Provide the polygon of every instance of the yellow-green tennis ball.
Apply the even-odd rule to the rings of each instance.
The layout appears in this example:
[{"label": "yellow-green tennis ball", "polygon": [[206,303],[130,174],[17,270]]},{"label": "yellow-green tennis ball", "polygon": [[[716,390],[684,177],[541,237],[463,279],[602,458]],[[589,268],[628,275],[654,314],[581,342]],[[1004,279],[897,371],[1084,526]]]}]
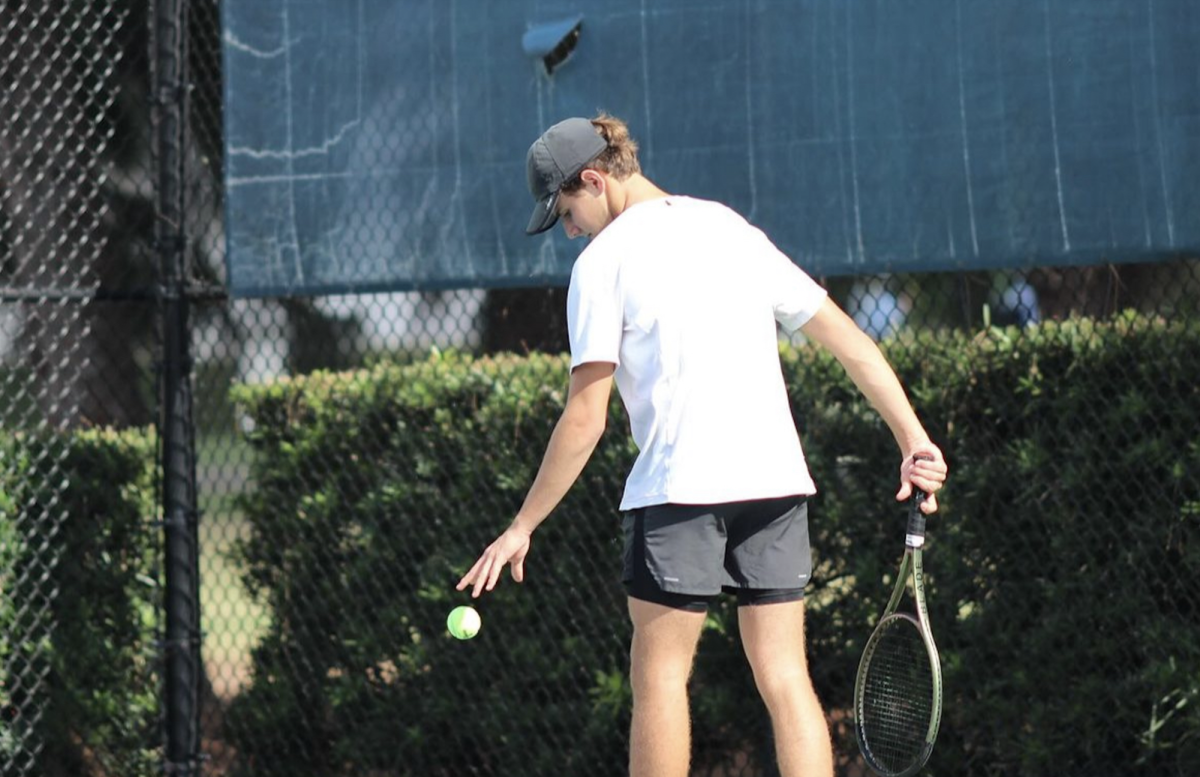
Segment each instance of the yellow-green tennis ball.
[{"label": "yellow-green tennis ball", "polygon": [[481,627],[481,618],[476,609],[470,606],[458,606],[451,611],[447,619],[447,627],[451,635],[460,640],[470,639],[478,633]]}]

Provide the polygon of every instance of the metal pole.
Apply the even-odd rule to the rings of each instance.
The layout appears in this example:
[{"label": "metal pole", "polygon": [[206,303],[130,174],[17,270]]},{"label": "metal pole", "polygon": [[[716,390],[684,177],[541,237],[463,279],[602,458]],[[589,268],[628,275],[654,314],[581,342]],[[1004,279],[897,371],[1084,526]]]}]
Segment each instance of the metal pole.
[{"label": "metal pole", "polygon": [[154,0],[156,142],[158,163],[155,239],[162,260],[161,309],[163,332],[163,362],[160,378],[161,415],[160,425],[163,484],[165,596],[165,773],[187,777],[198,773],[199,713],[199,609],[197,520],[194,433],[192,406],[185,210],[184,161],[187,89],[186,0]]}]

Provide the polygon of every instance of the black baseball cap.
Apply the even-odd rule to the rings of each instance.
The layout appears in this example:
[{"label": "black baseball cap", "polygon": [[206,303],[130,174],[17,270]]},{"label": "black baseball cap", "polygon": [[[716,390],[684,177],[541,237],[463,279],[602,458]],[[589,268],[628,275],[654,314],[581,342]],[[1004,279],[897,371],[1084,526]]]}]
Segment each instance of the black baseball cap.
[{"label": "black baseball cap", "polygon": [[570,118],[549,127],[531,146],[527,155],[527,171],[528,185],[536,204],[526,230],[528,235],[539,234],[553,227],[558,219],[557,205],[560,187],[577,175],[607,148],[607,142],[596,130],[590,121],[584,118]]}]

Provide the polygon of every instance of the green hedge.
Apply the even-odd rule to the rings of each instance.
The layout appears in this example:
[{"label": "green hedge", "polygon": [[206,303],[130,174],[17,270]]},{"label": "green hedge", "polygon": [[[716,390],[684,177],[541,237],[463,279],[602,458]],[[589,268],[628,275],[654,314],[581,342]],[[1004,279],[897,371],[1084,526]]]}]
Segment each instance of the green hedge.
[{"label": "green hedge", "polygon": [[[464,598],[452,584],[519,505],[565,398],[567,361],[542,355],[480,359],[439,353],[420,363],[235,388],[235,397],[254,421],[255,488],[242,502],[250,531],[239,551],[248,587],[272,612],[272,627],[254,652],[253,683],[233,704],[225,721],[249,774],[603,775],[624,770],[629,693],[625,677],[628,628],[619,583],[620,535],[615,506],[633,452],[616,396],[609,430],[580,482],[535,538],[523,591],[508,580],[482,603],[484,630],[473,642],[456,642],[445,633],[444,615]],[[1032,329],[930,334],[886,345],[889,356],[952,465],[952,477],[927,550],[927,588],[946,671],[946,716],[931,773],[949,775],[1186,774],[1200,761],[1200,444],[1200,327],[1125,317],[1105,325],[1079,320]],[[890,434],[825,351],[787,347],[782,352],[786,379],[820,493],[810,507],[817,570],[809,596],[810,650],[817,687],[829,709],[843,757],[856,755],[846,724],[858,652],[885,600],[901,547],[903,509],[893,501],[898,460]],[[693,680],[694,732],[697,767],[740,766],[746,774],[770,772],[769,733],[736,637],[736,615],[728,602],[711,612]]]},{"label": "green hedge", "polygon": [[157,586],[153,574],[155,533],[148,519],[154,515],[154,440],[147,432],[92,430],[62,435],[7,435],[0,442],[0,675],[0,762],[19,772],[61,777],[96,774],[151,775],[161,772],[158,725],[158,685],[153,663]]}]

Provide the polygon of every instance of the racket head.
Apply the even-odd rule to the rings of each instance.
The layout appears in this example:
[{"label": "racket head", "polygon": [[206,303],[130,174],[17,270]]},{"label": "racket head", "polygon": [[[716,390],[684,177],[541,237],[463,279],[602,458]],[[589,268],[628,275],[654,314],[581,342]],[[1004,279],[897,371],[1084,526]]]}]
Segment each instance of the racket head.
[{"label": "racket head", "polygon": [[917,619],[906,613],[891,613],[881,620],[870,637],[860,663],[855,689],[855,729],[860,749],[872,770],[885,777],[908,777],[917,773],[929,758],[940,725],[941,707],[941,679],[940,662],[931,638]]}]

